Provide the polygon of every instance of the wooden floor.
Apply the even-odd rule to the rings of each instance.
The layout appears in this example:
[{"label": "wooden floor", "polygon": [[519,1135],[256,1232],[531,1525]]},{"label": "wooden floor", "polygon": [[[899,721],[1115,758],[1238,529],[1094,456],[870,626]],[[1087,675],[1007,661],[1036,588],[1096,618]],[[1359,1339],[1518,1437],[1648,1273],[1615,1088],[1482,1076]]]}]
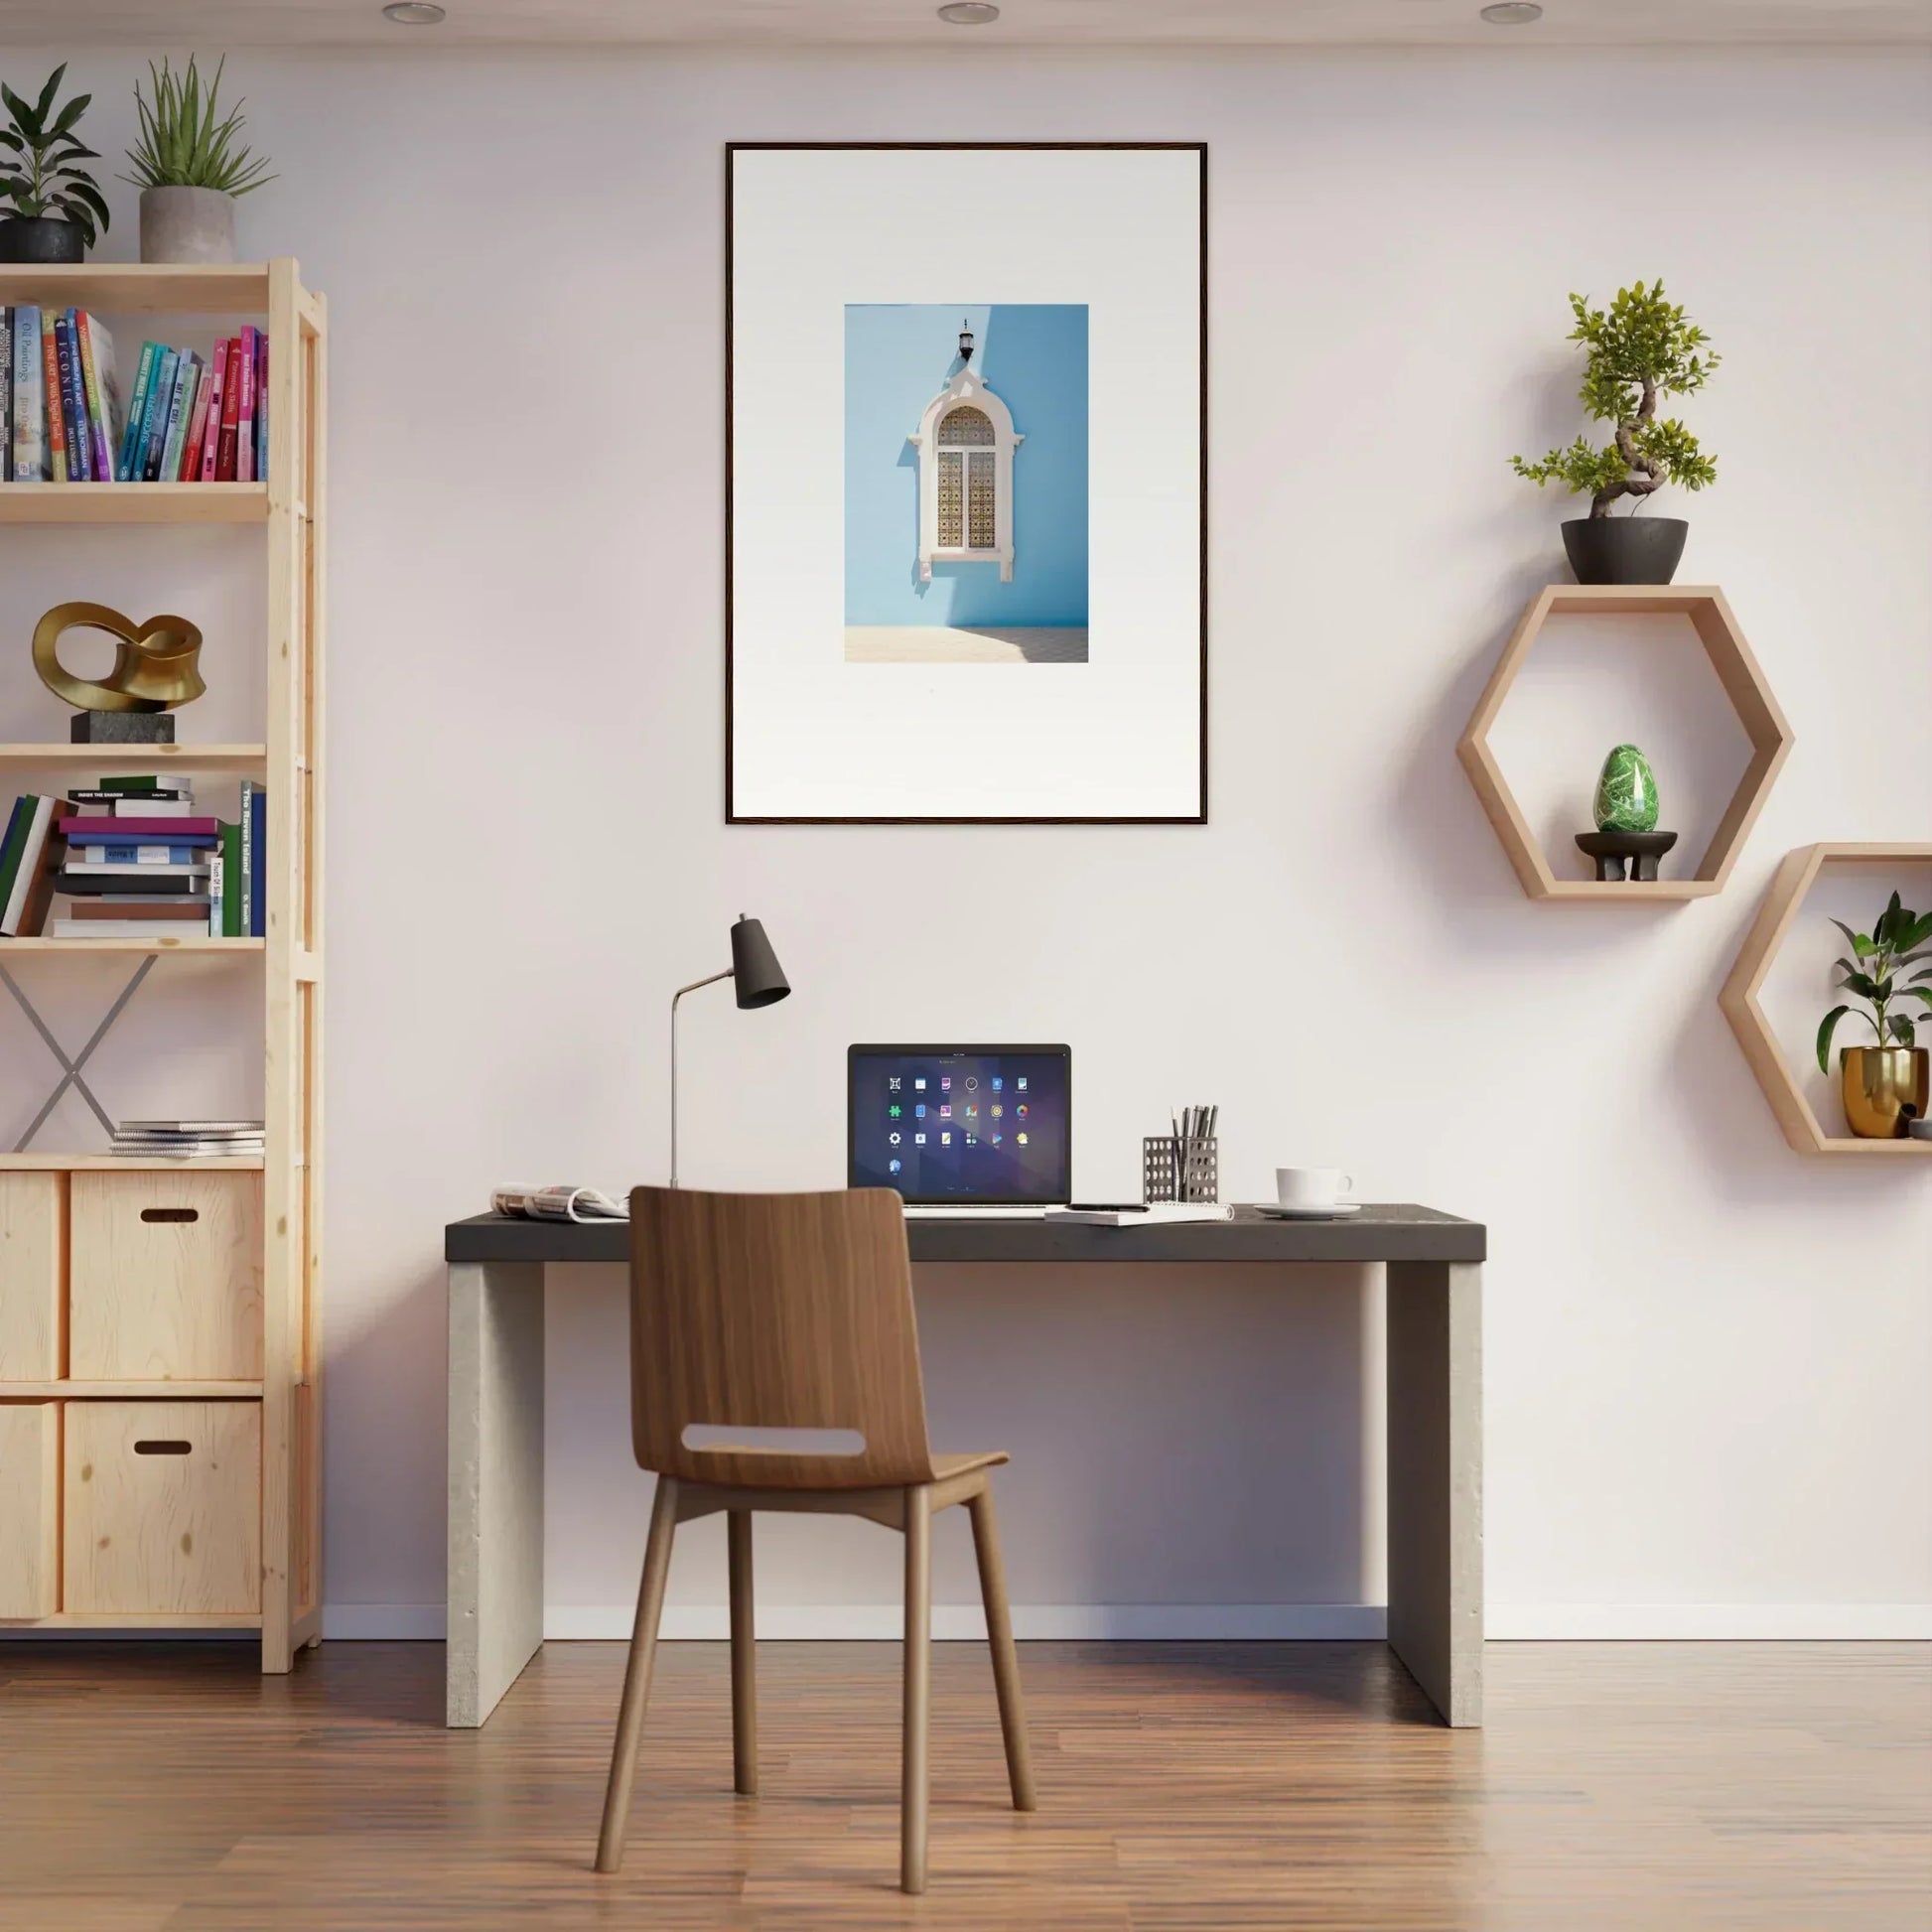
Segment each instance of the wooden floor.
[{"label": "wooden floor", "polygon": [[0,1932],[546,1927],[726,1928],[1468,1928],[1923,1932],[1932,1922],[1932,1653],[1904,1645],[1492,1645],[1486,1730],[1451,1732],[1435,1724],[1402,1670],[1374,1645],[1023,1645],[1042,1808],[1030,1818],[1009,1811],[987,1658],[979,1645],[935,1646],[932,1891],[920,1901],[896,1892],[897,1652],[891,1645],[769,1644],[760,1652],[763,1796],[733,1798],[725,1647],[674,1643],[661,1649],[626,1870],[608,1880],[589,1869],[623,1654],[617,1644],[551,1645],[481,1732],[443,1729],[440,1645],[335,1644],[304,1658],[294,1678],[262,1680],[242,1647],[0,1644]]}]

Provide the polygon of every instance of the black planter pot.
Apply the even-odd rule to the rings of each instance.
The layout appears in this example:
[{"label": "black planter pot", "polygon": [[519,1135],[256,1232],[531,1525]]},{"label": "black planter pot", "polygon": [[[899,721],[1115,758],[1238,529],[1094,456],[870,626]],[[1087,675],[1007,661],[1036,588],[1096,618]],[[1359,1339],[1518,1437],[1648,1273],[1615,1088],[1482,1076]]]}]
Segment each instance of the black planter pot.
[{"label": "black planter pot", "polygon": [[15,217],[0,219],[0,261],[11,263],[54,264],[81,263],[84,258],[85,244],[81,229],[67,220],[49,217]]},{"label": "black planter pot", "polygon": [[1636,514],[1565,521],[1561,528],[1566,551],[1578,583],[1586,585],[1664,585],[1672,581],[1688,536],[1687,521]]}]

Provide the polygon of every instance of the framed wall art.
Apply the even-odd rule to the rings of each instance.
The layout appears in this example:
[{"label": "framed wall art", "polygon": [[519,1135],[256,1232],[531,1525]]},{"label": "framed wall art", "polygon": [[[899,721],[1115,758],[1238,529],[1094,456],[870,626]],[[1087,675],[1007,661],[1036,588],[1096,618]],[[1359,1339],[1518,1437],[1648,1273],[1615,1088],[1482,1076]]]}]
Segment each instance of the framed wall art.
[{"label": "framed wall art", "polygon": [[1206,817],[1206,152],[1203,144],[742,144],[727,150],[727,818],[734,822],[1204,822]]}]

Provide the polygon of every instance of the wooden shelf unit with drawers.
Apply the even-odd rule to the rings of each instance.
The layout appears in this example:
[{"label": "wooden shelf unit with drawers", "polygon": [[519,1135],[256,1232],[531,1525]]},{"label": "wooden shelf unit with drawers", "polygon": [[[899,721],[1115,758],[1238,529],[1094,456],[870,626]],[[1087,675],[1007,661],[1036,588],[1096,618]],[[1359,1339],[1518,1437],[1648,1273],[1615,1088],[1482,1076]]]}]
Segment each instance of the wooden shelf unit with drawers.
[{"label": "wooden shelf unit with drawers", "polygon": [[0,1153],[0,1627],[259,1631],[263,1671],[282,1672],[320,1635],[322,822],[326,308],[289,260],[218,268],[0,267],[0,303],[82,307],[110,319],[192,315],[267,327],[270,471],[264,483],[224,485],[0,484],[0,525],[246,524],[266,542],[266,726],[263,743],[147,747],[0,744],[0,779],[36,772],[66,786],[92,772],[176,767],[191,774],[256,777],[268,790],[265,939],[117,943],[0,939],[0,961],[81,951],[222,954],[221,973],[265,973],[262,1092],[266,1156],[203,1161],[121,1160],[102,1154]]}]

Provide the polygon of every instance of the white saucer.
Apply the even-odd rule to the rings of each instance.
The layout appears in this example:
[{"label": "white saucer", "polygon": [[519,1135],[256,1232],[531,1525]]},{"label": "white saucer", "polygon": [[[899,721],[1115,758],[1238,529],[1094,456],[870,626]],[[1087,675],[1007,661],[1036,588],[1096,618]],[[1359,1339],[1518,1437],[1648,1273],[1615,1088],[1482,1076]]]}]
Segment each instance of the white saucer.
[{"label": "white saucer", "polygon": [[1254,1203],[1255,1211],[1266,1218],[1285,1220],[1320,1220],[1350,1216],[1361,1212],[1362,1202],[1337,1202],[1328,1207],[1284,1207],[1276,1203]]}]

